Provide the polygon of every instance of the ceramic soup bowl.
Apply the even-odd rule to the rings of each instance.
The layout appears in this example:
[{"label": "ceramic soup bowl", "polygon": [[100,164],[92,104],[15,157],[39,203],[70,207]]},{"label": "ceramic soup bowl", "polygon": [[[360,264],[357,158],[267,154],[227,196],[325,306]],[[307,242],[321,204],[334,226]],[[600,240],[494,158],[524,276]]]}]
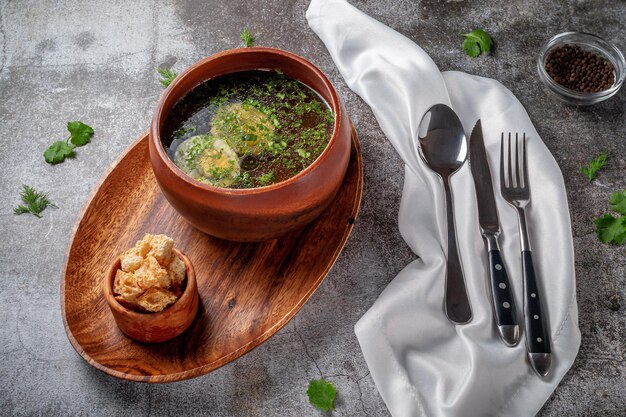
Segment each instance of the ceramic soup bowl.
[{"label": "ceramic soup bowl", "polygon": [[[150,130],[149,150],[151,162],[156,179],[165,197],[177,212],[196,228],[210,235],[224,239],[243,242],[269,240],[301,228],[318,217],[331,202],[340,188],[348,165],[351,145],[351,128],[349,118],[335,90],[325,75],[308,61],[294,54],[282,50],[262,47],[252,47],[228,50],[208,57],[198,62],[177,77],[164,92],[154,113]],[[281,182],[257,188],[237,189],[222,188],[200,182],[185,174],[168,156],[161,136],[169,113],[174,105],[195,87],[207,80],[223,75],[252,70],[272,70],[279,69],[287,76],[298,80],[317,92],[329,105],[335,116],[332,137],[320,156],[301,172]]]}]

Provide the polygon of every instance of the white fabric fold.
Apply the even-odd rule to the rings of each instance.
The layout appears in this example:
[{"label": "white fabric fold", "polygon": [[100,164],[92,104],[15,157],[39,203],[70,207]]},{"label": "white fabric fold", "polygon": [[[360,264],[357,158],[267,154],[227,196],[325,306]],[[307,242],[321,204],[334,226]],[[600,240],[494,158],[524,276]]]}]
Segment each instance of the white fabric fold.
[{"label": "white fabric fold", "polygon": [[[404,187],[399,213],[399,230],[418,258],[402,270],[355,326],[355,331],[376,386],[393,416],[531,416],[537,413],[574,361],[580,344],[577,315],[572,237],[564,182],[557,164],[537,133],[523,107],[510,91],[496,81],[459,72],[440,72],[430,57],[413,42],[341,0],[312,0],[306,15],[309,25],[323,41],[348,86],[370,106],[381,128],[406,165]],[[487,255],[479,229],[475,191],[469,167],[465,165],[451,178],[459,248],[474,316],[469,324],[456,326],[447,320],[443,310],[446,245],[446,222],[442,181],[429,170],[418,156],[416,145],[418,125],[426,110],[435,103],[448,104],[457,112],[468,136],[477,120],[481,119],[495,189],[499,190],[499,149],[501,132],[525,132],[528,140],[531,198],[528,213],[531,242],[552,336],[553,366],[549,376],[543,379],[534,374],[527,362],[524,340],[515,348],[508,348],[499,340],[493,320],[488,288]],[[521,258],[515,211],[495,192],[502,231],[500,244],[520,313],[522,300]]]}]

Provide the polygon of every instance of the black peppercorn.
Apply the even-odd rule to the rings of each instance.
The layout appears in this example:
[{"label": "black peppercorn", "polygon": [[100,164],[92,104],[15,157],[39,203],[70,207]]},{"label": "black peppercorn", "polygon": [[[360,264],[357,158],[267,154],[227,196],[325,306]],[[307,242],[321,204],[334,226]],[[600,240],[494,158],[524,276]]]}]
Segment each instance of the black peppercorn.
[{"label": "black peppercorn", "polygon": [[603,57],[586,50],[577,45],[566,44],[566,45],[554,47],[549,52],[544,65],[546,71],[555,82],[569,89],[581,92],[588,92],[592,93],[607,90],[613,85],[615,78],[614,70],[612,65],[608,60]]}]

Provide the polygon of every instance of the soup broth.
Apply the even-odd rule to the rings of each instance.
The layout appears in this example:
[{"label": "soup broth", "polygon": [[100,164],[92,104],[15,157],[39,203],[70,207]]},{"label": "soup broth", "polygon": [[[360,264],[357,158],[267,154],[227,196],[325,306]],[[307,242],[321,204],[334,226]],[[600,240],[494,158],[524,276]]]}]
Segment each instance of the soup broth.
[{"label": "soup broth", "polygon": [[310,165],[325,149],[333,133],[334,114],[325,101],[314,91],[304,84],[277,71],[248,71],[221,76],[207,81],[194,88],[173,107],[166,120],[162,136],[163,143],[169,156],[180,169],[196,180],[219,187],[236,188],[253,188],[281,182],[295,175]]}]

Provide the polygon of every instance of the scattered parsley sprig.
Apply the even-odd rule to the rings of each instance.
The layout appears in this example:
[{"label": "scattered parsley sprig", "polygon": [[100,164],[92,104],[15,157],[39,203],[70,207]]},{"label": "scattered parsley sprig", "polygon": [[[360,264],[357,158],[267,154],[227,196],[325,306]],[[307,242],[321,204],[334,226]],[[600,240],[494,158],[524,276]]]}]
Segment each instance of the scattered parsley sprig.
[{"label": "scattered parsley sprig", "polygon": [[26,213],[30,213],[39,218],[41,218],[40,213],[49,206],[51,207],[59,208],[50,201],[46,193],[40,192],[29,186],[23,184],[23,188],[20,194],[23,204],[14,208],[14,214],[20,215]]},{"label": "scattered parsley sprig", "polygon": [[70,133],[69,137],[64,141],[55,141],[44,153],[44,158],[47,163],[54,165],[63,162],[68,157],[75,157],[74,148],[83,146],[89,142],[95,131],[89,126],[79,121],[67,122],[67,128]]},{"label": "scattered parsley sprig", "polygon": [[166,69],[161,67],[157,67],[156,70],[161,77],[162,78],[158,81],[162,84],[163,87],[168,87],[171,83],[177,76],[178,74],[170,68],[171,69]]},{"label": "scattered parsley sprig", "polygon": [[254,38],[248,28],[244,28],[240,34],[240,37],[245,47],[249,47],[253,46],[255,41]]},{"label": "scattered parsley sprig", "polygon": [[493,43],[492,39],[488,33],[481,29],[477,28],[471,32],[462,35],[465,39],[463,43],[463,48],[466,53],[471,57],[478,57],[482,53],[486,54],[490,53],[492,49]]},{"label": "scattered parsley sprig", "polygon": [[615,217],[610,214],[605,215],[595,220],[597,235],[601,242],[608,244],[623,245],[626,241],[626,190],[612,194],[609,200],[612,210],[622,215],[619,217]]},{"label": "scattered parsley sprig", "polygon": [[324,411],[335,410],[334,406],[334,402],[336,395],[336,389],[333,384],[323,379],[311,380],[307,390],[307,394],[309,398],[309,402],[316,407]]},{"label": "scattered parsley sprig", "polygon": [[590,161],[587,166],[580,166],[579,172],[585,175],[588,179],[590,184],[594,180],[596,176],[598,171],[605,166],[607,159],[607,154],[604,152],[598,155],[595,159]]}]

